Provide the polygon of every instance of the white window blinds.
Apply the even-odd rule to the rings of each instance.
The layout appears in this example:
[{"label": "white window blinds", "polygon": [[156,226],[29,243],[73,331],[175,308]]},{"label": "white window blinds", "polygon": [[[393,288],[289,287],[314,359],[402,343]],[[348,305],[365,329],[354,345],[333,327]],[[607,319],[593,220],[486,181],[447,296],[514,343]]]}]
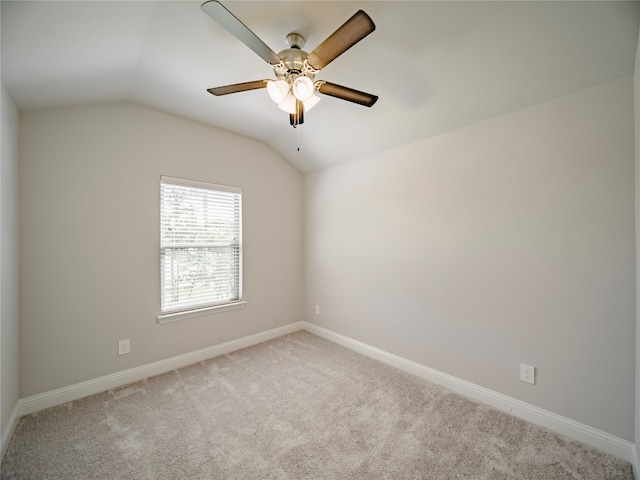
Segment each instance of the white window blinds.
[{"label": "white window blinds", "polygon": [[161,181],[161,310],[163,314],[199,309],[239,301],[242,294],[242,247],[241,230],[242,194],[239,188],[204,183],[162,176]]}]

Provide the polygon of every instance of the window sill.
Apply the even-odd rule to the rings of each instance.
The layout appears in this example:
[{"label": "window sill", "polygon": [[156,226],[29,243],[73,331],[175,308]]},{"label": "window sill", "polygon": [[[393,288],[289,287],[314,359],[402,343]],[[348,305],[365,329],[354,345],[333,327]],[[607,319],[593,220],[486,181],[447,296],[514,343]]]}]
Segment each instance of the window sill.
[{"label": "window sill", "polygon": [[246,306],[247,302],[243,300],[236,302],[213,306],[195,310],[165,314],[157,316],[158,323],[163,324],[195,317],[218,313],[243,308]]}]

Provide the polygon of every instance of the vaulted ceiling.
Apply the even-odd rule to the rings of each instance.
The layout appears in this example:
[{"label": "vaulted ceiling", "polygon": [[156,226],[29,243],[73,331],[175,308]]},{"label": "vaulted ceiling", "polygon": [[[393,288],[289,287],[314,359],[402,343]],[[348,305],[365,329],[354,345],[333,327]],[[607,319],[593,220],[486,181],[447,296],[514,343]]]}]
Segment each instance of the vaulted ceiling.
[{"label": "vaulted ceiling", "polygon": [[199,1],[1,1],[1,75],[4,83],[20,111],[98,102],[131,101],[265,142],[302,172],[310,172],[438,134],[600,84],[633,73],[640,17],[640,2],[592,1],[545,2],[372,1],[368,2],[319,1],[227,1],[222,3],[276,52],[286,48],[285,35],[295,31],[308,38],[304,50],[310,52],[360,8],[366,11],[376,24],[376,30],[325,68],[316,77],[380,96],[372,109],[326,96],[305,117],[305,123],[295,130],[289,124],[288,116],[271,101],[264,89],[216,97],[205,91],[210,87],[274,77],[271,67],[202,11]]}]

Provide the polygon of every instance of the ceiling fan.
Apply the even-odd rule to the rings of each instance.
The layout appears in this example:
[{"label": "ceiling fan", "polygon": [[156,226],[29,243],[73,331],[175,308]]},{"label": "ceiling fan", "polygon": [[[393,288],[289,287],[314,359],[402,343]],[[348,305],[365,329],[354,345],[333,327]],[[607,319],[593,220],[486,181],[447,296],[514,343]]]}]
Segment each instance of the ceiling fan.
[{"label": "ceiling fan", "polygon": [[375,25],[369,16],[361,9],[356,13],[310,53],[303,51],[306,40],[300,33],[290,33],[285,37],[289,48],[281,51],[277,54],[217,0],[211,0],[200,5],[203,11],[257,54],[273,68],[277,80],[265,79],[211,88],[206,91],[218,96],[258,89],[266,88],[271,99],[283,110],[289,114],[290,123],[294,128],[304,122],[304,113],[312,108],[320,99],[315,93],[320,93],[368,107],[372,106],[379,100],[377,96],[322,80],[314,80],[316,74],[343,53],[375,30]]}]

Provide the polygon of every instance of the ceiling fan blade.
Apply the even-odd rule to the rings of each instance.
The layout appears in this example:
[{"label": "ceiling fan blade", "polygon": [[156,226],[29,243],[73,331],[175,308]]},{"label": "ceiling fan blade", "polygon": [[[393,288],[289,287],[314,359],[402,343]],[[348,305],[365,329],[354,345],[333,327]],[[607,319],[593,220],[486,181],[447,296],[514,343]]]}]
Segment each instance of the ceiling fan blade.
[{"label": "ceiling fan blade", "polygon": [[211,88],[206,91],[214,95],[219,96],[262,88],[266,88],[268,80],[258,80],[256,81],[246,82],[242,83],[234,84],[218,87]]},{"label": "ceiling fan blade", "polygon": [[278,65],[282,60],[258,37],[245,25],[219,2],[215,0],[210,0],[201,5],[202,10],[252,50],[268,63],[272,65]]},{"label": "ceiling fan blade", "polygon": [[364,11],[360,10],[348,20],[309,54],[307,60],[310,65],[318,70],[323,68],[344,52],[375,30],[375,25],[370,17]]},{"label": "ceiling fan blade", "polygon": [[319,93],[331,96],[365,106],[370,107],[374,105],[378,99],[378,96],[370,94],[353,89],[328,82],[323,82],[317,89]]}]

